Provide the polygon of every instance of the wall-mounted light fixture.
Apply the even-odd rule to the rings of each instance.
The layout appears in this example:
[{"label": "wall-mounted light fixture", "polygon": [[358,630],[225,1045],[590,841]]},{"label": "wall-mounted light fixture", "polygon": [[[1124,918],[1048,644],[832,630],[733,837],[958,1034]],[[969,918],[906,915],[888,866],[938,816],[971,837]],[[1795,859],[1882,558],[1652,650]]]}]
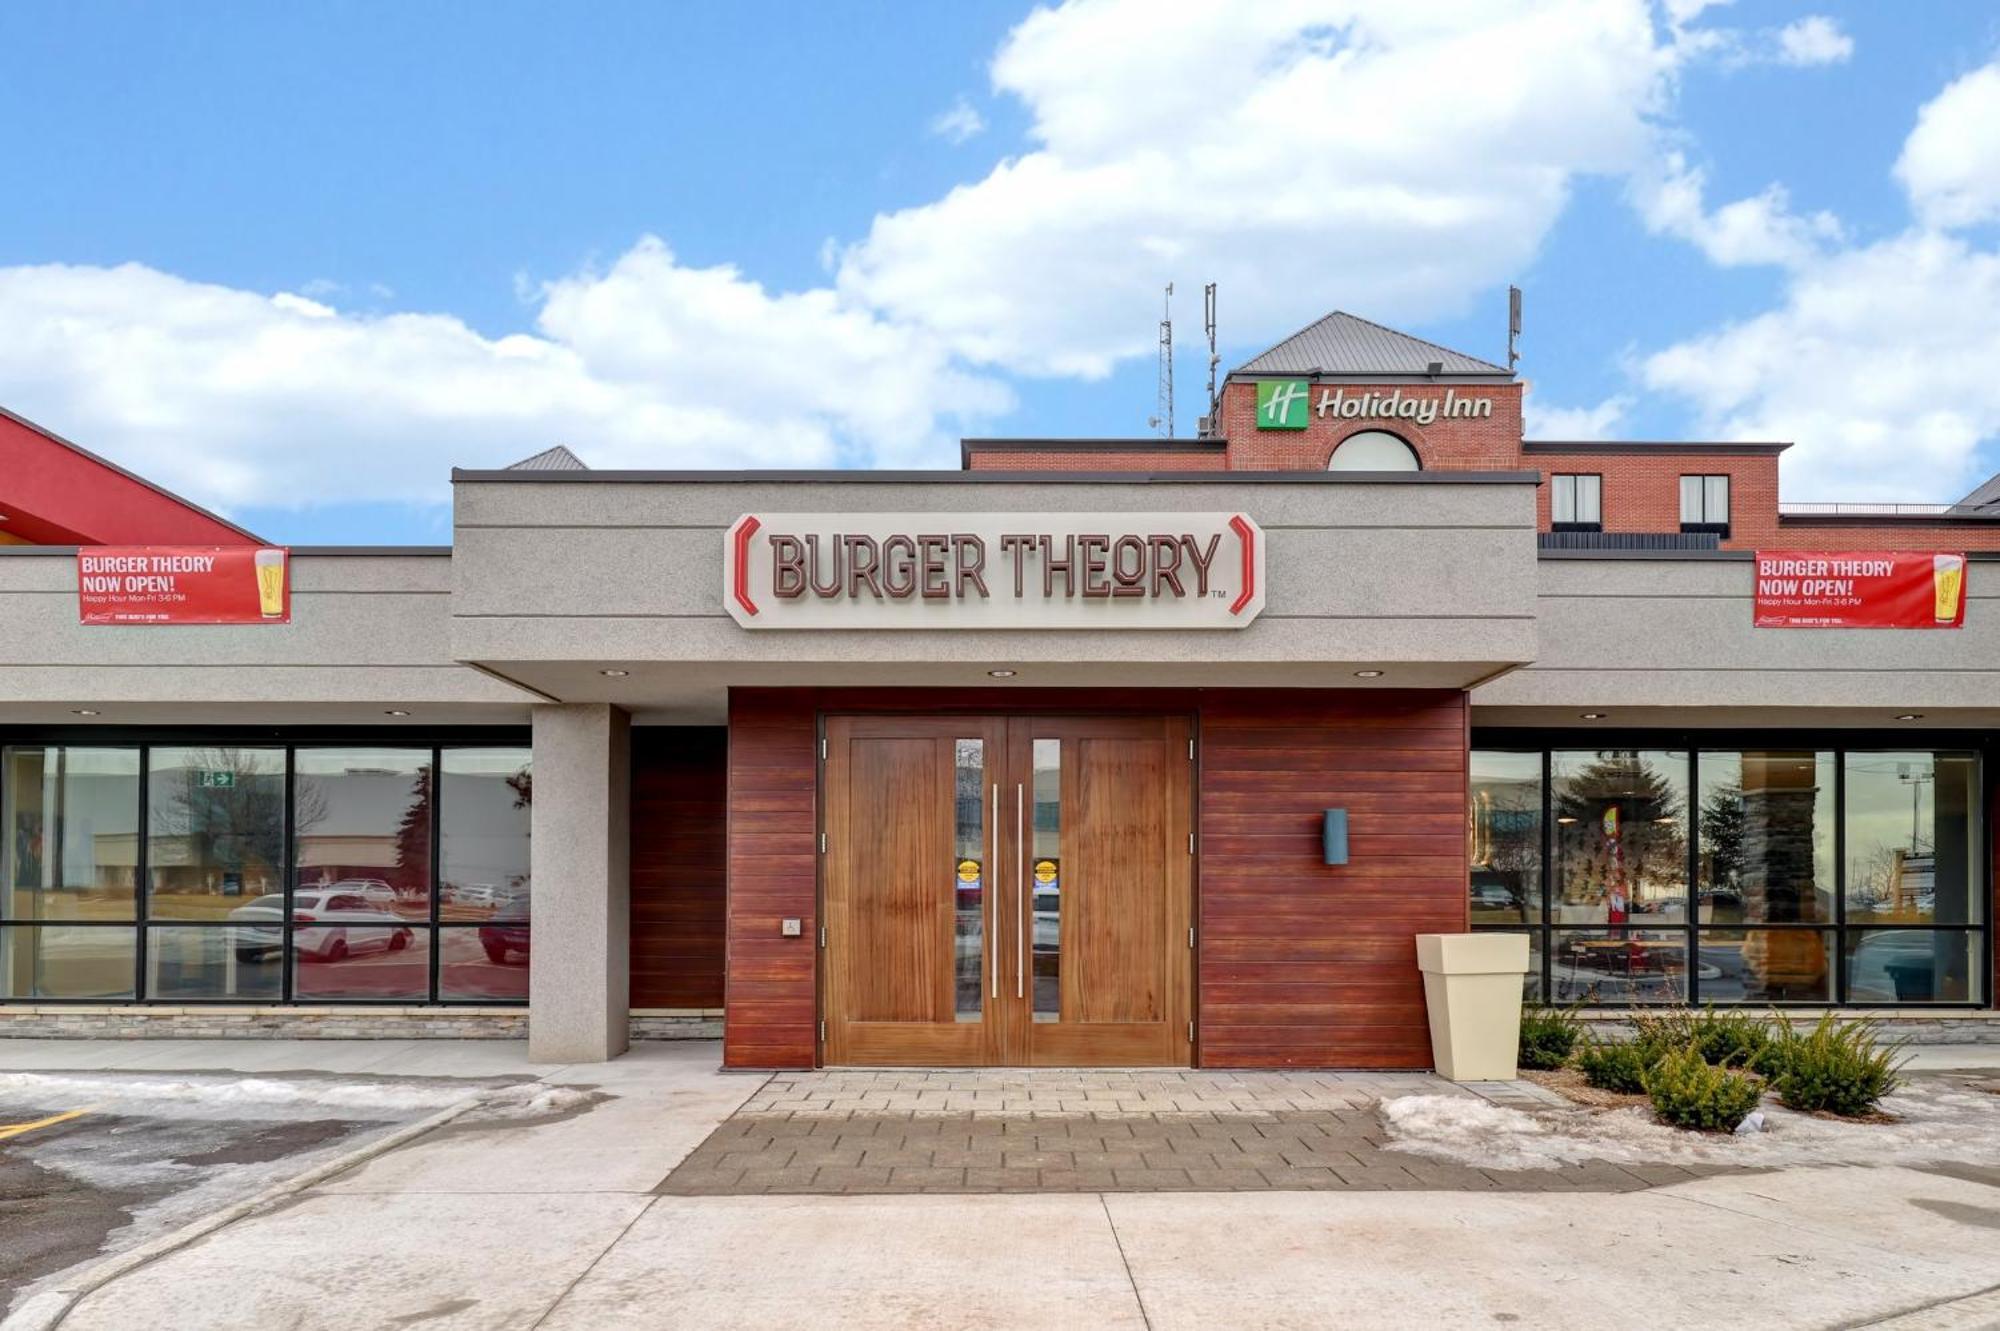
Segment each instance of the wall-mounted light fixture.
[{"label": "wall-mounted light fixture", "polygon": [[1322,834],[1324,862],[1329,865],[1346,865],[1349,861],[1348,830],[1348,809],[1324,809]]}]

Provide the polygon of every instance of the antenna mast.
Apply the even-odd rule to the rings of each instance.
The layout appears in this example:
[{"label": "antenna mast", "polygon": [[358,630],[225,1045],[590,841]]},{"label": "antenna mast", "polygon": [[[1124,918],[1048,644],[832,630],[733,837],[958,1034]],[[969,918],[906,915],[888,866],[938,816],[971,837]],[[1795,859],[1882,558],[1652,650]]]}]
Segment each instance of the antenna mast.
[{"label": "antenna mast", "polygon": [[1216,376],[1219,360],[1216,349],[1217,331],[1217,283],[1211,282],[1204,285],[1204,327],[1208,350],[1207,399],[1209,420],[1213,423],[1218,412],[1216,389]]},{"label": "antenna mast", "polygon": [[1171,307],[1172,283],[1167,283],[1163,300],[1163,316],[1159,326],[1159,356],[1156,413],[1148,422],[1162,437],[1173,438],[1175,433]]},{"label": "antenna mast", "polygon": [[1509,285],[1508,367],[1511,372],[1519,360],[1518,342],[1522,329],[1522,293],[1519,287]]}]

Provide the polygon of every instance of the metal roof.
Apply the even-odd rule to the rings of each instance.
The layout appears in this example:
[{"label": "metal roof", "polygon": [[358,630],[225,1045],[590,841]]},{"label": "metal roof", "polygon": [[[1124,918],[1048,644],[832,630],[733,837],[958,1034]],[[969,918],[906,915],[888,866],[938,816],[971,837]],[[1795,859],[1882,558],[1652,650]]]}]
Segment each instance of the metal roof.
[{"label": "metal roof", "polygon": [[1364,374],[1425,375],[1434,361],[1445,375],[1512,376],[1510,370],[1337,310],[1283,340],[1237,368],[1232,374]]},{"label": "metal roof", "polygon": [[516,471],[581,471],[588,470],[587,466],[565,446],[559,444],[508,466],[505,470]]},{"label": "metal roof", "polygon": [[1996,474],[1959,501],[1958,508],[1971,510],[2000,512],[2000,474]]}]

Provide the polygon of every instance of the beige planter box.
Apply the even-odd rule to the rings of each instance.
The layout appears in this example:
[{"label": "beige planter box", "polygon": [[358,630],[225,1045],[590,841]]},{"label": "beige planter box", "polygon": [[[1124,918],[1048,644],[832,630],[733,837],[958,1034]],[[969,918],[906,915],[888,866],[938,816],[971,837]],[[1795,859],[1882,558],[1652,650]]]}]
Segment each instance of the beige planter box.
[{"label": "beige planter box", "polygon": [[1529,939],[1525,934],[1417,934],[1418,965],[1423,974],[1435,1066],[1440,1075],[1455,1081],[1515,1080],[1524,977],[1529,967]]}]

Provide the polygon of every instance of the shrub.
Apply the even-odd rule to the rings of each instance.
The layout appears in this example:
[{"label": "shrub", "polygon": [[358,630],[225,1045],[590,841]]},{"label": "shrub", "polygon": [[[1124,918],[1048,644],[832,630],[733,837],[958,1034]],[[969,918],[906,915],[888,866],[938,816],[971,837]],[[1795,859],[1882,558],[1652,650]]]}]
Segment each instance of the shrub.
[{"label": "shrub", "polygon": [[1600,1043],[1594,1041],[1586,1044],[1576,1061],[1588,1085],[1604,1090],[1629,1094],[1645,1093],[1645,1075],[1653,1063],[1647,1050],[1635,1042]]},{"label": "shrub", "polygon": [[1759,1057],[1772,1043],[1773,1036],[1762,1019],[1741,1011],[1718,1013],[1711,1006],[1690,1021],[1693,1046],[1709,1064],[1716,1066],[1754,1068]]},{"label": "shrub", "polygon": [[1730,1132],[1760,1102],[1762,1084],[1746,1074],[1709,1065],[1694,1048],[1690,1047],[1668,1053],[1645,1074],[1645,1086],[1657,1116],[1669,1125],[1696,1130]]},{"label": "shrub", "polygon": [[1537,1005],[1524,1008],[1521,1020],[1518,1060],[1520,1067],[1538,1070],[1555,1070],[1566,1063],[1581,1035],[1581,1022],[1572,1010]]},{"label": "shrub", "polygon": [[1635,1012],[1631,1019],[1634,1034],[1633,1043],[1644,1052],[1649,1063],[1657,1062],[1667,1054],[1694,1047],[1696,1040],[1694,1015],[1685,1007],[1670,1007],[1653,1011]]},{"label": "shrub", "polygon": [[1691,1048],[1712,1065],[1753,1069],[1774,1040],[1763,1019],[1743,1011],[1718,1011],[1711,1005],[1697,1012],[1681,1006],[1634,1014],[1635,1042],[1655,1060],[1669,1052]]},{"label": "shrub", "polygon": [[1900,1082],[1899,1072],[1906,1061],[1899,1043],[1880,1048],[1874,1023],[1865,1020],[1841,1023],[1829,1012],[1808,1033],[1786,1032],[1777,1042],[1783,1049],[1773,1061],[1777,1068],[1772,1082],[1782,1102],[1793,1109],[1857,1116],[1871,1112]]}]

